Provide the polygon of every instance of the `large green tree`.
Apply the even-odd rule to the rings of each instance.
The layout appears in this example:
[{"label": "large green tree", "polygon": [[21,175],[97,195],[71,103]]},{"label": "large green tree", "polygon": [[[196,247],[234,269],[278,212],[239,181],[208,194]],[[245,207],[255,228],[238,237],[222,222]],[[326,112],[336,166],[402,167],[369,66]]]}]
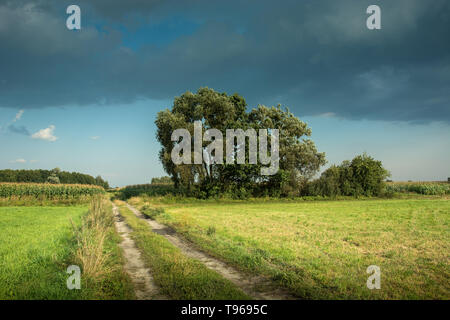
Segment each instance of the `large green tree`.
[{"label": "large green tree", "polygon": [[[317,173],[319,169],[325,162],[325,154],[318,152],[313,141],[309,139],[311,131],[306,124],[292,114],[288,109],[284,110],[280,107],[271,107],[259,106],[247,113],[247,105],[244,98],[237,94],[231,95],[220,93],[208,88],[201,88],[195,93],[187,92],[175,99],[171,110],[167,109],[158,113],[156,121],[157,129],[157,138],[162,146],[159,156],[165,170],[173,180],[176,188],[183,188],[188,192],[192,192],[201,197],[215,196],[219,193],[230,193],[234,196],[242,197],[260,194],[277,195],[298,194],[304,183]],[[224,152],[224,164],[209,163],[204,161],[200,164],[183,164],[175,165],[171,158],[171,152],[177,142],[172,141],[172,131],[182,128],[189,131],[192,139],[194,138],[194,121],[202,121],[202,133],[209,129],[214,128],[222,132],[224,139],[223,150],[226,151],[225,138],[227,129],[256,129],[269,129],[269,135],[271,129],[279,129],[279,169],[276,174],[267,176],[261,174],[261,164],[249,164],[249,156],[248,143],[245,144],[246,164],[230,164],[225,161],[226,156]],[[202,148],[205,149],[210,142],[204,140]],[[234,152],[237,153],[240,147],[236,144]],[[194,159],[194,153],[191,149],[191,158]],[[268,152],[272,152],[270,142]]]}]

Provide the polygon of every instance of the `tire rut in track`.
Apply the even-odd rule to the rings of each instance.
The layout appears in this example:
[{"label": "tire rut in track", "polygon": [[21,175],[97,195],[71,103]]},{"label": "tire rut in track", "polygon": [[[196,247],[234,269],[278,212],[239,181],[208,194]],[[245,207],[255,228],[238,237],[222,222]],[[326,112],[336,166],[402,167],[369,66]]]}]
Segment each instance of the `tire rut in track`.
[{"label": "tire rut in track", "polygon": [[228,265],[222,261],[215,258],[201,251],[190,242],[186,240],[176,233],[173,229],[145,216],[130,204],[126,203],[127,206],[137,217],[147,221],[152,231],[165,237],[170,242],[181,250],[182,253],[189,257],[200,261],[208,268],[217,272],[230,281],[252,298],[262,300],[288,300],[297,299],[282,288],[276,287],[270,279],[260,276],[250,276],[243,273]]},{"label": "tire rut in track", "polygon": [[161,300],[167,298],[160,294],[158,286],[154,282],[150,269],[146,267],[141,257],[141,253],[136,246],[134,241],[130,236],[132,229],[128,226],[119,212],[117,206],[113,203],[113,210],[115,225],[118,232],[124,240],[119,245],[122,249],[126,261],[124,267],[125,270],[129,275],[131,279],[135,290],[136,298],[139,300],[151,300],[156,299]]}]

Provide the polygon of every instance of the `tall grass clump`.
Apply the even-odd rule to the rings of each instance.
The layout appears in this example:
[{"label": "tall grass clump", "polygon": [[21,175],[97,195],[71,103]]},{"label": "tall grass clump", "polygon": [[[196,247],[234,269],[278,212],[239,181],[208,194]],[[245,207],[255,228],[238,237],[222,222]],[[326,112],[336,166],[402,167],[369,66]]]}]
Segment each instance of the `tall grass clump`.
[{"label": "tall grass clump", "polygon": [[72,223],[74,232],[75,244],[75,248],[73,251],[72,263],[76,265],[80,266],[82,274],[82,289],[83,295],[97,299],[135,299],[135,296],[131,279],[124,269],[125,262],[122,251],[118,245],[122,239],[115,229],[111,203],[104,195],[97,195],[92,198],[88,213],[82,217],[81,224],[76,225]]},{"label": "tall grass clump", "polygon": [[77,244],[77,248],[75,254],[75,260],[82,268],[84,276],[95,279],[109,274],[112,270],[107,264],[110,254],[106,253],[104,249],[107,238],[114,226],[114,221],[111,212],[111,206],[104,197],[98,196],[93,199],[88,213],[83,217],[81,226],[77,228],[74,224],[74,231]]}]

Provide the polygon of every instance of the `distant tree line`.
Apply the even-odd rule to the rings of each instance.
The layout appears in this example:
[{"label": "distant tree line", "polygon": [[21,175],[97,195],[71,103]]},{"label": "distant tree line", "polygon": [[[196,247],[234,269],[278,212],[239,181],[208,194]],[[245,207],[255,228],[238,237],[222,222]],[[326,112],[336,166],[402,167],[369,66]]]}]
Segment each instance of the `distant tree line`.
[{"label": "distant tree line", "polygon": [[110,184],[100,176],[94,177],[89,175],[76,172],[70,172],[62,171],[58,168],[51,170],[44,170],[40,169],[36,170],[9,170],[11,169],[0,170],[0,182],[27,182],[31,183],[74,184],[96,185],[108,189]]}]

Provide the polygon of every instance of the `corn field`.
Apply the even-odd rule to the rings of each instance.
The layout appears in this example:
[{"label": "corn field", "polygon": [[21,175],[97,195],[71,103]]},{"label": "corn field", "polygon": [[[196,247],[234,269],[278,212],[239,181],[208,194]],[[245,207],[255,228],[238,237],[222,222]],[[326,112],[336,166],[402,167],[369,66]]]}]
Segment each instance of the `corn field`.
[{"label": "corn field", "polygon": [[408,183],[388,183],[385,189],[389,192],[400,193],[414,193],[426,195],[443,195],[450,194],[450,183],[446,183],[416,182]]},{"label": "corn field", "polygon": [[90,185],[64,184],[45,184],[23,183],[0,183],[0,198],[15,198],[30,197],[52,199],[71,199],[95,195],[104,193],[105,191],[102,187]]}]

